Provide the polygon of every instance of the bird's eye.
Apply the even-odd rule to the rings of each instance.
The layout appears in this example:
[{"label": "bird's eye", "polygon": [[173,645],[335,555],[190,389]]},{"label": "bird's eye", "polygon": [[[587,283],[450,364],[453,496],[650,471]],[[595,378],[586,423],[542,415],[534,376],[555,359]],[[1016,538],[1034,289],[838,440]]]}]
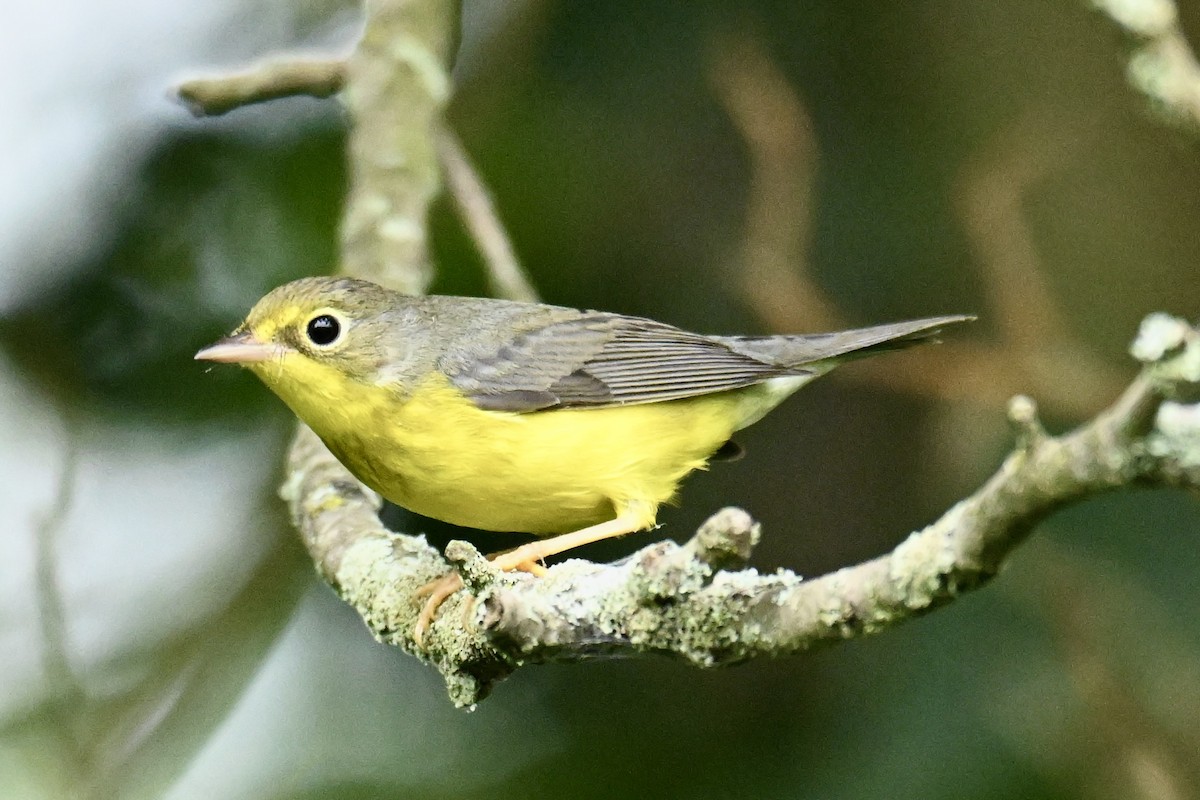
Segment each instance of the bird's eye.
[{"label": "bird's eye", "polygon": [[315,317],[308,322],[306,328],[306,334],[310,341],[319,346],[328,346],[335,342],[341,334],[341,324],[335,317],[329,314],[322,314]]}]

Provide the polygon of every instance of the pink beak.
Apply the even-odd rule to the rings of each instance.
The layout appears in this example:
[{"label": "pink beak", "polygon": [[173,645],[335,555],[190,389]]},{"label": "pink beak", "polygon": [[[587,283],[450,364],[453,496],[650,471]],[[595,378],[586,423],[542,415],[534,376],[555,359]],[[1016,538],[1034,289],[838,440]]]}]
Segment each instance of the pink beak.
[{"label": "pink beak", "polygon": [[222,363],[246,364],[262,362],[276,359],[283,354],[284,348],[279,345],[262,343],[255,339],[250,332],[246,331],[225,337],[196,353],[194,359]]}]

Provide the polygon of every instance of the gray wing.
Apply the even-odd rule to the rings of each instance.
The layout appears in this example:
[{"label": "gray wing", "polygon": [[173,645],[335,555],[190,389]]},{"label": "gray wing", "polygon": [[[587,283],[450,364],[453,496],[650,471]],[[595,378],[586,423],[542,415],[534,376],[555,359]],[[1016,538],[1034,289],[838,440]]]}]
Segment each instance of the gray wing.
[{"label": "gray wing", "polygon": [[601,407],[672,400],[749,386],[779,375],[805,374],[804,368],[769,363],[752,354],[736,351],[728,343],[646,319],[611,314],[578,312],[578,316],[558,320],[515,334],[504,344],[466,359],[459,357],[439,365],[450,381],[482,409],[524,412],[554,407]]}]

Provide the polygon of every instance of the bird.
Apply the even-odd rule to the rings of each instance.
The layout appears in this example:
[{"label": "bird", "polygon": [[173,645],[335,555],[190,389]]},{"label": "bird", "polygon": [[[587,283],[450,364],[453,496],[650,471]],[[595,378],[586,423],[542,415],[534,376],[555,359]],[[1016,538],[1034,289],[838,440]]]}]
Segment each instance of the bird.
[{"label": "bird", "polygon": [[[733,434],[756,422],[802,386],[846,361],[933,340],[943,329],[973,319],[970,315],[946,315],[828,333],[754,336],[705,335],[642,317],[537,303],[442,295],[409,296],[365,280],[346,277],[307,277],[279,286],[261,298],[232,333],[196,353],[196,360],[237,364],[250,370],[304,422],[351,473],[390,502],[414,512],[460,526],[542,537],[491,558],[497,569],[543,573],[543,559],[592,542],[654,528],[660,507],[673,499],[683,478],[735,449]],[[444,600],[463,586],[455,573],[422,589],[425,602],[412,635],[418,646]]]}]

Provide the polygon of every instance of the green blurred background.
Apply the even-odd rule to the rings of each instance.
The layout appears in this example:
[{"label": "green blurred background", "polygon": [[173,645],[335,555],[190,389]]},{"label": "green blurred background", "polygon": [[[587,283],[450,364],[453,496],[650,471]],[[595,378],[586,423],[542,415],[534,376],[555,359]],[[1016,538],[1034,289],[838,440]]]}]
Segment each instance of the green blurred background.
[{"label": "green blurred background", "polygon": [[[435,673],[379,644],[315,576],[274,495],[291,420],[283,407],[247,374],[195,365],[193,352],[233,326],[258,296],[284,280],[332,269],[344,182],[344,120],[335,102],[295,99],[195,122],[165,97],[170,83],[192,70],[234,68],[276,49],[346,50],[357,22],[348,2],[172,4],[68,2],[52,21],[31,8],[5,28],[9,114],[0,148],[6,170],[0,219],[0,499],[7,521],[0,571],[0,792],[2,797],[238,798],[1200,798],[1200,501],[1181,492],[1130,492],[1090,501],[1051,518],[993,585],[918,622],[828,651],[708,673],[659,659],[522,669],[470,715],[451,708]],[[832,310],[848,325],[967,310],[982,317],[958,342],[847,369],[811,387],[742,437],[749,456],[692,478],[659,533],[684,538],[714,509],[740,504],[765,524],[755,566],[816,574],[883,553],[984,480],[1008,451],[1002,398],[1024,391],[1041,400],[1049,426],[1062,431],[1102,407],[1133,370],[1124,351],[1143,315],[1158,309],[1195,317],[1200,306],[1200,154],[1194,140],[1163,125],[1124,81],[1121,37],[1081,2],[559,2],[468,2],[452,121],[488,181],[520,255],[547,301],[642,314],[708,333],[820,328]],[[440,292],[486,293],[481,263],[444,198],[432,219]],[[759,150],[730,112],[738,97],[752,110],[783,96],[796,117],[761,115]],[[1058,309],[1061,338],[1028,335],[1043,303]],[[395,512],[396,525],[444,541],[453,531]],[[593,558],[613,558],[649,541],[644,535],[592,549]],[[799,275],[807,304],[769,309]]]}]

